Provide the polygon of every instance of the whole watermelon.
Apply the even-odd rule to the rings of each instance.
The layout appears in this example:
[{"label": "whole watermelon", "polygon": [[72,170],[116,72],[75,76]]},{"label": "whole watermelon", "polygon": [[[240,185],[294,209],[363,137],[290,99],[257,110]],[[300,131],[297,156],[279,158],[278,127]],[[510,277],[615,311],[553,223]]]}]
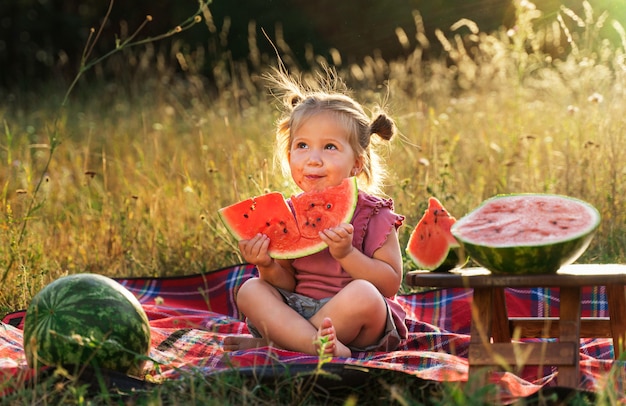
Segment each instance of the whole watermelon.
[{"label": "whole watermelon", "polygon": [[132,293],[116,281],[101,275],[84,273],[62,277],[49,284],[34,296],[27,310],[24,326],[23,343],[28,365],[32,368],[44,365],[50,366],[79,367],[89,365],[132,375],[139,375],[145,363],[150,344],[150,331],[148,319],[141,305]]}]

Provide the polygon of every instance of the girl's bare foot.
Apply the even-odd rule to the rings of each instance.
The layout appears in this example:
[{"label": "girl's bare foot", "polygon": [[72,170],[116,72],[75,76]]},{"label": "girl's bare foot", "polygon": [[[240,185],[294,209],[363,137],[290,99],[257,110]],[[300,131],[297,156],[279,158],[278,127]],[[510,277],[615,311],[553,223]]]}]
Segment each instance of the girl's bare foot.
[{"label": "girl's bare foot", "polygon": [[263,338],[259,338],[251,336],[227,336],[224,340],[223,347],[224,351],[236,351],[267,346],[268,342]]},{"label": "girl's bare foot", "polygon": [[325,354],[327,354],[338,357],[351,357],[351,350],[337,339],[335,329],[330,318],[326,317],[323,320],[318,330],[315,342],[318,348],[323,341],[325,344],[323,350]]}]

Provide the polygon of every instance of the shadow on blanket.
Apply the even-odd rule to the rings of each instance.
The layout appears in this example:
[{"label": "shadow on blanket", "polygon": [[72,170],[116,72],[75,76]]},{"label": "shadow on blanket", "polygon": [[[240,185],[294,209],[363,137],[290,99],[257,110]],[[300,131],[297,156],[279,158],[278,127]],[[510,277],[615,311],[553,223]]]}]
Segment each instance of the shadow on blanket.
[{"label": "shadow on blanket", "polygon": [[[225,336],[232,334],[244,334],[248,331],[235,304],[236,291],[243,281],[256,275],[254,266],[236,265],[205,274],[166,278],[127,278],[118,280],[139,298],[150,320],[152,337],[150,356],[153,361],[148,363],[146,372],[152,380],[176,379],[188,369],[205,374],[226,374],[235,372],[268,382],[286,374],[303,375],[315,370],[318,362],[317,357],[267,347],[229,353],[224,352],[221,345]],[[471,289],[447,289],[429,291],[400,296],[399,301],[406,308],[409,336],[397,351],[382,353],[354,353],[350,359],[334,359],[323,368],[342,379],[317,380],[316,384],[330,390],[367,385],[380,375],[409,377],[417,383],[462,382],[468,379],[467,357],[469,340]],[[573,391],[558,387],[557,371],[552,367],[528,367],[491,373],[490,379],[497,387],[503,400],[526,398],[549,392],[565,397]],[[582,339],[581,344],[581,378],[579,390],[592,393],[602,384],[604,376],[615,366],[622,377],[626,374],[626,361],[613,361],[612,344],[609,339]],[[27,370],[23,353],[21,331],[24,312],[16,312],[6,316],[0,329],[0,383]],[[533,288],[529,289],[506,289],[506,299],[510,315],[518,317],[553,317],[558,315],[558,292],[553,288]],[[583,289],[583,317],[607,317],[607,305],[603,286]],[[109,373],[108,378],[113,385],[149,385],[144,381]],[[624,385],[624,379],[617,379],[619,385]],[[625,393],[623,386],[617,393]]]}]

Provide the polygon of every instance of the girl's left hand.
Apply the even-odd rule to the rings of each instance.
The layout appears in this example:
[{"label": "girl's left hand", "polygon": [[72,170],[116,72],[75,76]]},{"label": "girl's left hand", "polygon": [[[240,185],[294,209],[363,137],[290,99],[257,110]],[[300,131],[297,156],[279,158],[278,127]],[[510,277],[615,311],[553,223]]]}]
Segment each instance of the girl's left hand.
[{"label": "girl's left hand", "polygon": [[329,250],[332,256],[336,259],[341,259],[348,255],[354,248],[352,244],[354,227],[351,224],[343,223],[335,227],[324,230],[319,234],[321,239],[329,246]]}]

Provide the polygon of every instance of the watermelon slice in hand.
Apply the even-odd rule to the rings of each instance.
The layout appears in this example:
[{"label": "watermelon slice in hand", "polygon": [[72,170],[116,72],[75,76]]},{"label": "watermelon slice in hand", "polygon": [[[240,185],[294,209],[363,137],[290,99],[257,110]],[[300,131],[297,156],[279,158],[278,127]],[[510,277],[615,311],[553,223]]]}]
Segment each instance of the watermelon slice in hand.
[{"label": "watermelon slice in hand", "polygon": [[313,254],[322,250],[328,246],[319,237],[319,231],[352,221],[358,198],[358,189],[355,177],[344,179],[340,185],[330,187],[322,191],[305,192],[291,198],[294,211],[290,209],[282,194],[274,192],[251,198],[220,209],[218,214],[228,230],[238,241],[249,239],[260,233],[268,236],[270,240],[269,255],[277,259],[291,259]]},{"label": "watermelon slice in hand", "polygon": [[577,260],[588,247],[600,222],[600,214],[593,206],[583,201],[566,196],[547,194],[513,194],[509,195],[499,195],[487,200],[454,224],[451,229],[452,234],[459,240],[474,261],[496,274],[549,274]]},{"label": "watermelon slice in hand", "polygon": [[459,243],[450,231],[451,227],[456,221],[443,206],[438,199],[434,197],[430,197],[428,203],[428,207],[424,214],[411,234],[407,245],[406,252],[416,265],[421,269],[439,272],[445,272],[463,265],[467,262]]}]

